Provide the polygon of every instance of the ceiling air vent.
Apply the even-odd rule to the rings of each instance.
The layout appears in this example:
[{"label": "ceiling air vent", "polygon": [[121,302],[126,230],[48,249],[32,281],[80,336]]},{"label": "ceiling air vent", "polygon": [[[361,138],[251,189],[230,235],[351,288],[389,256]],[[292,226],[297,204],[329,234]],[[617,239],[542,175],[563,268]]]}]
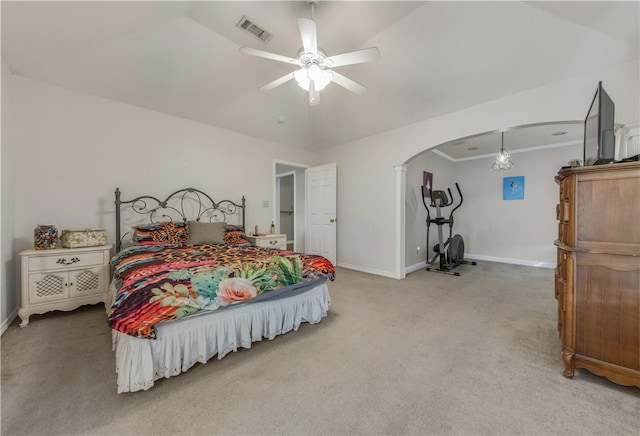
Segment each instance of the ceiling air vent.
[{"label": "ceiling air vent", "polygon": [[258,26],[254,23],[247,19],[244,15],[238,23],[237,23],[236,27],[242,29],[260,40],[265,43],[271,39],[273,35]]}]

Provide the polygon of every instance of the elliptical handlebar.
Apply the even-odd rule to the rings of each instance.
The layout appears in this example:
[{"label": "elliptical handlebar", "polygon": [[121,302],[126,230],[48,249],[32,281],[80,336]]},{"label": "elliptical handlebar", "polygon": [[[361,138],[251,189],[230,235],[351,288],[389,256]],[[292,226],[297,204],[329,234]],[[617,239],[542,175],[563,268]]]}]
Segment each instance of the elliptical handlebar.
[{"label": "elliptical handlebar", "polygon": [[[448,197],[446,201],[441,197],[447,195],[442,191],[430,191],[431,197],[431,207],[436,207],[433,192],[438,193],[437,197],[444,201],[440,206],[443,207],[449,206],[453,203],[454,199],[451,189],[447,187]],[[460,197],[460,202],[451,210],[450,215],[452,215],[462,204],[464,199],[460,188],[457,182],[455,182],[455,186],[458,193]],[[425,200],[426,197],[424,195],[423,187],[421,184],[422,200],[429,217],[429,209]]]},{"label": "elliptical handlebar", "polygon": [[430,220],[430,216],[429,209],[427,206],[425,199],[426,198],[424,194],[423,186],[421,184],[420,188],[422,189],[420,189],[422,193],[422,200],[425,208],[427,212],[427,219]]},{"label": "elliptical handlebar", "polygon": [[[457,190],[460,197],[460,203],[452,209],[451,214],[452,217],[455,210],[457,209],[462,205],[463,201],[463,196],[461,191],[457,182],[455,184]],[[449,190],[450,195],[451,195],[451,191]],[[451,198],[453,198],[452,196]]]}]

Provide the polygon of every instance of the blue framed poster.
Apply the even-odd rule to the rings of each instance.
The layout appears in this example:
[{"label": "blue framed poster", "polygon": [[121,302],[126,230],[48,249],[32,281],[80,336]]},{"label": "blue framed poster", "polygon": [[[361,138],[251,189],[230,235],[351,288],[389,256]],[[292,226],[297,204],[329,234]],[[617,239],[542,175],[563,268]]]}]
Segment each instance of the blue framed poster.
[{"label": "blue framed poster", "polygon": [[503,177],[503,200],[523,200],[524,198],[525,176],[518,176],[514,177]]}]

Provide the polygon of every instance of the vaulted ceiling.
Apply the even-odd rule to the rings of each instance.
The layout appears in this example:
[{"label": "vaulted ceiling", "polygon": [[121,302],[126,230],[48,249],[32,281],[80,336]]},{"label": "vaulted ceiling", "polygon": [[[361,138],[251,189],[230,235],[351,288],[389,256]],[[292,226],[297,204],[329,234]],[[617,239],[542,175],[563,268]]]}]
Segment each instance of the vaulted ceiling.
[{"label": "vaulted ceiling", "polygon": [[[315,10],[319,45],[331,56],[375,45],[381,51],[380,61],[336,68],[336,70],[369,88],[363,95],[356,95],[333,83],[321,92],[321,105],[309,107],[306,93],[293,80],[268,92],[258,88],[296,68],[289,65],[240,53],[242,45],[295,58],[301,43],[296,17],[310,17],[310,9],[306,1],[84,2],[2,2],[2,56],[13,73],[47,83],[270,140],[313,150],[337,145],[554,82],[640,57],[639,1],[616,2],[485,2],[321,1]],[[266,44],[235,26],[244,16],[274,35]]]}]

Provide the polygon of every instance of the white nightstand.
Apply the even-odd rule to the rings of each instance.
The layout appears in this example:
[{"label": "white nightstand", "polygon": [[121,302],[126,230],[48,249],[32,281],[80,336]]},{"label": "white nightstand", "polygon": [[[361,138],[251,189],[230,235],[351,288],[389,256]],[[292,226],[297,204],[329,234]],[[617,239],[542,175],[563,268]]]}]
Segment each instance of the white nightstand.
[{"label": "white nightstand", "polygon": [[263,234],[265,235],[251,236],[247,235],[247,239],[251,244],[259,247],[268,248],[272,248],[281,250],[285,250],[287,245],[287,238],[286,234]]},{"label": "white nightstand", "polygon": [[20,327],[26,326],[29,322],[30,315],[43,313],[53,310],[72,310],[82,305],[104,302],[107,288],[110,270],[109,266],[111,245],[69,249],[33,250],[26,250],[20,253],[21,259],[22,300],[21,307],[18,313],[22,321]]}]

